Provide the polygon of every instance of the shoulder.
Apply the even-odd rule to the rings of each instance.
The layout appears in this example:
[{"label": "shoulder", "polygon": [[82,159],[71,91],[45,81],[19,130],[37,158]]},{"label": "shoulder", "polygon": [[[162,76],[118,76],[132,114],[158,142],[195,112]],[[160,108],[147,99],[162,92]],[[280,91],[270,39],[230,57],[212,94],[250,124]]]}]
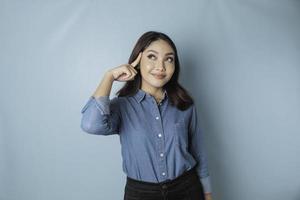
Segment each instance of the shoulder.
[{"label": "shoulder", "polygon": [[117,96],[110,98],[109,102],[110,100],[110,104],[117,105],[121,104],[125,102],[126,102],[126,97],[120,97]]},{"label": "shoulder", "polygon": [[116,97],[111,98],[110,101],[110,105],[120,107],[120,108],[125,107],[129,104],[132,104],[130,103],[131,101],[131,97],[121,96],[123,97],[114,96]]},{"label": "shoulder", "polygon": [[192,113],[196,111],[196,108],[195,103],[192,103],[188,106],[190,107],[188,107],[184,110],[180,112],[182,112],[186,114],[187,115],[189,115],[194,114]]}]

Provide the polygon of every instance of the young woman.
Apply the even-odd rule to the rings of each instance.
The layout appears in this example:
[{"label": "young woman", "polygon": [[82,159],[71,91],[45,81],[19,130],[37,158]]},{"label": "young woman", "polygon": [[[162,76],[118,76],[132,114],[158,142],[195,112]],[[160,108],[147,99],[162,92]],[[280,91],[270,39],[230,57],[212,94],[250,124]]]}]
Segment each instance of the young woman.
[{"label": "young woman", "polygon": [[[203,144],[203,134],[198,124],[197,113],[192,97],[188,93],[178,82],[180,67],[176,46],[167,35],[159,32],[150,31],[143,34],[138,40],[130,56],[128,64],[124,64],[107,71],[98,87],[81,111],[82,115],[81,128],[88,133],[100,135],[107,135],[118,134],[120,139],[123,163],[122,167],[127,176],[124,196],[124,200],[211,200],[211,188],[206,156]],[[122,88],[117,92],[118,96],[111,99],[109,97],[112,85],[114,81],[126,82]]]}]

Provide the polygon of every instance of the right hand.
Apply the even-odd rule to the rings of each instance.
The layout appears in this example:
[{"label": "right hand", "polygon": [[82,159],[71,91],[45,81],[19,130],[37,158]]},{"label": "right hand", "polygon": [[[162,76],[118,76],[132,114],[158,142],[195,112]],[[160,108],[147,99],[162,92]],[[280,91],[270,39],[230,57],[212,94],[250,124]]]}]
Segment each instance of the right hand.
[{"label": "right hand", "polygon": [[110,72],[115,80],[123,82],[126,81],[133,80],[137,73],[136,69],[135,68],[139,63],[141,59],[142,56],[142,52],[140,52],[137,58],[130,64],[124,64],[110,70]]}]

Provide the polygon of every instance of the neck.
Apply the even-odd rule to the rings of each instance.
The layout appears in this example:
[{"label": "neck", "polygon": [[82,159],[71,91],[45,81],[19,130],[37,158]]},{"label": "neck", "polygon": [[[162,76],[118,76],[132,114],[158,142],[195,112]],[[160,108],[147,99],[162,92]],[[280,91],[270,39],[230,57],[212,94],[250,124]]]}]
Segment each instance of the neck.
[{"label": "neck", "polygon": [[141,87],[141,91],[142,90],[154,97],[156,100],[156,101],[160,102],[163,99],[164,95],[164,89],[162,88],[147,88]]}]

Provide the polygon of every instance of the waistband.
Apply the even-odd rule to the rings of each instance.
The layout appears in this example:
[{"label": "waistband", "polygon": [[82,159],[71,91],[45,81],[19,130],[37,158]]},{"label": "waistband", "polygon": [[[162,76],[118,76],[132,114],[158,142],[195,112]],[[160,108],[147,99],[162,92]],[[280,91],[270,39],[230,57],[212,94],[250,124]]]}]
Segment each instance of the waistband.
[{"label": "waistband", "polygon": [[144,188],[158,189],[163,188],[163,189],[167,188],[176,187],[176,186],[184,184],[189,180],[197,179],[198,177],[195,166],[189,170],[184,172],[184,173],[172,180],[168,180],[161,182],[157,183],[141,181],[139,180],[133,179],[127,176],[127,185],[135,187]]}]

